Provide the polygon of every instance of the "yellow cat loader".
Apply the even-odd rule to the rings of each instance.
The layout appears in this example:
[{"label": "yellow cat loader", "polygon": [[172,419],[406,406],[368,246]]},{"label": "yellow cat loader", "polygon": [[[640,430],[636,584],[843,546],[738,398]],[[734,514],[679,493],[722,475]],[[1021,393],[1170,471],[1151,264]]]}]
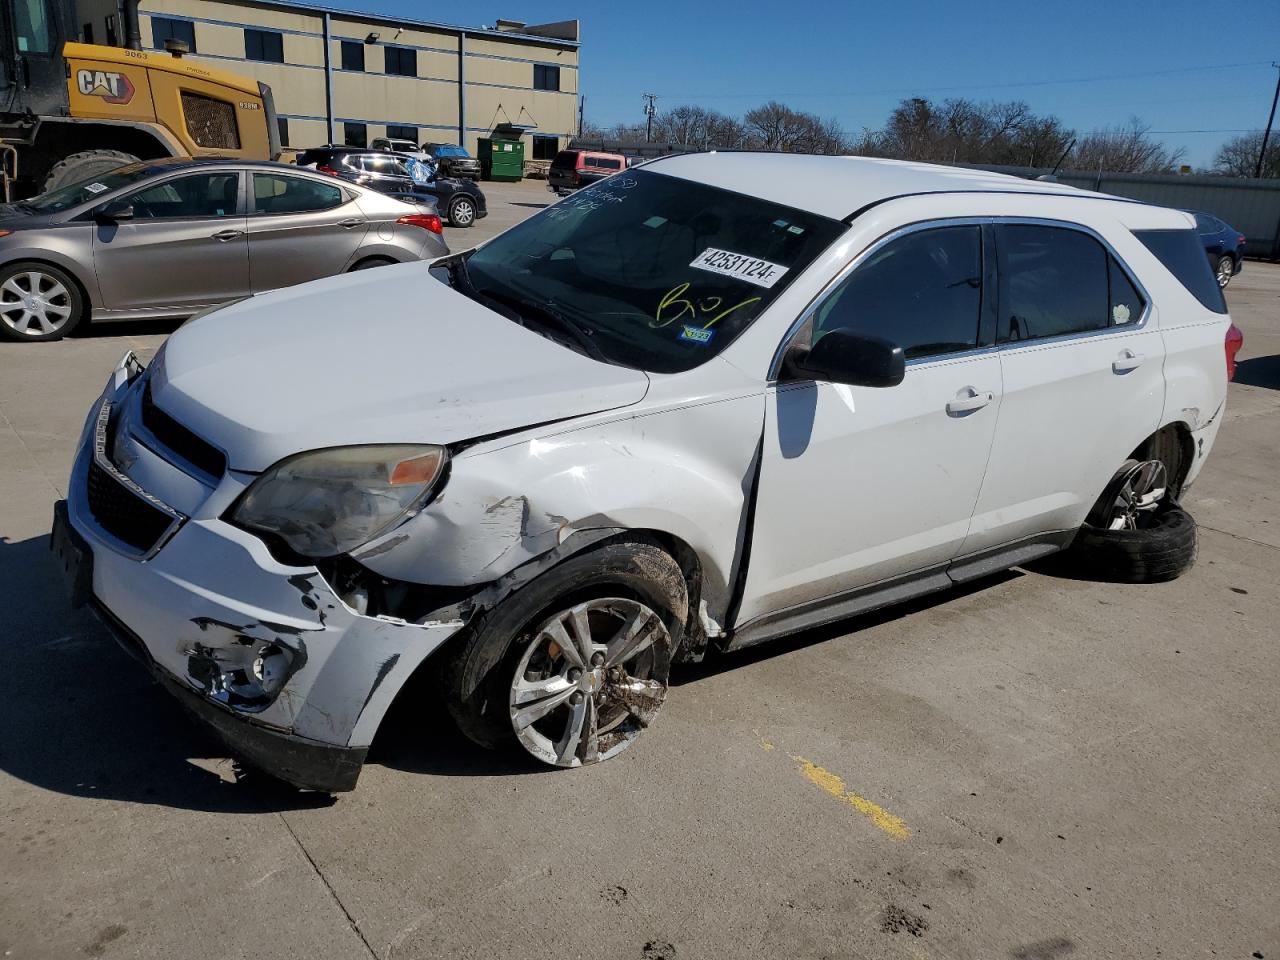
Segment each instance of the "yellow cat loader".
[{"label": "yellow cat loader", "polygon": [[280,153],[279,132],[270,88],[263,83],[185,60],[186,44],[170,41],[166,53],[141,51],[136,0],[123,3],[127,48],[69,42],[75,19],[75,0],[4,0],[0,12],[0,184],[6,201],[28,196],[91,177],[134,160],[173,156],[215,155],[249,159],[275,159]]}]

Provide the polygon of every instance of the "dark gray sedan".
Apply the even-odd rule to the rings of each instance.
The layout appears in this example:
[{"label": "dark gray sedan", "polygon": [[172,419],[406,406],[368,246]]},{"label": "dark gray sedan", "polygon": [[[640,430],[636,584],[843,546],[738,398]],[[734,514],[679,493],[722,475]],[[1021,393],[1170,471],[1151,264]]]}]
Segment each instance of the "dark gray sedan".
[{"label": "dark gray sedan", "polygon": [[182,158],[135,163],[17,204],[0,206],[0,338],[23,341],[58,340],[83,321],[185,317],[225,301],[351,270],[447,255],[437,208],[429,198],[411,203],[286,164]]}]

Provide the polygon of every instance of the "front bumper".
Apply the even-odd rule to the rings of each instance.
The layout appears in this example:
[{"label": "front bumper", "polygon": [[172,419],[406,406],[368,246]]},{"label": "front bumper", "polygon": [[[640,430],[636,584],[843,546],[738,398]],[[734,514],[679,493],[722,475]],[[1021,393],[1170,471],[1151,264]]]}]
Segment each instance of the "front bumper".
[{"label": "front bumper", "polygon": [[[114,410],[110,422],[130,424],[123,444],[128,476],[151,497],[172,507],[183,519],[152,550],[140,550],[112,534],[116,522],[96,515],[90,505],[89,476],[96,442],[101,450],[97,415],[90,415],[72,473],[65,508],[66,524],[92,558],[85,586],[93,604],[136,649],[168,689],[175,691],[242,756],[268,772],[303,787],[335,791],[353,788],[365,752],[396,693],[423,660],[463,626],[460,621],[415,624],[393,618],[361,615],[342,600],[315,567],[286,566],[273,558],[261,540],[219,518],[254,477],[228,470],[221,479],[200,481],[176,465],[165,447],[136,425],[129,413],[143,391],[123,362],[102,397]],[[271,644],[289,657],[288,677],[270,702],[245,702],[224,679],[244,667],[251,652]]]}]

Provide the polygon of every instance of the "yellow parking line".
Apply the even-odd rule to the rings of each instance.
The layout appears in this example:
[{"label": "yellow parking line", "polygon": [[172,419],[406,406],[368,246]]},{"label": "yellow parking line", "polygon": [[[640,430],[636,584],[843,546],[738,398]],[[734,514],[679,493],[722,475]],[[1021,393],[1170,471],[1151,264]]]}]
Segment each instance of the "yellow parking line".
[{"label": "yellow parking line", "polygon": [[903,819],[889,812],[874,802],[847,790],[844,780],[838,775],[802,757],[792,755],[792,759],[798,764],[801,773],[810,781],[835,798],[844,802],[869,819],[879,828],[896,840],[902,840],[910,836],[910,831]]}]

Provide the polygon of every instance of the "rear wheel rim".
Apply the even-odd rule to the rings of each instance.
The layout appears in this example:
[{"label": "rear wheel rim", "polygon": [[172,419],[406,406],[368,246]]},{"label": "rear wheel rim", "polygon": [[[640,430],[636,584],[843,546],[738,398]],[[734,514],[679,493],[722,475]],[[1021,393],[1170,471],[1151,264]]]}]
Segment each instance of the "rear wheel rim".
[{"label": "rear wheel rim", "polygon": [[13,274],[0,284],[0,319],[8,327],[21,336],[33,337],[53,334],[65,327],[71,318],[73,306],[70,290],[54,276],[38,270],[29,270]]},{"label": "rear wheel rim", "polygon": [[606,760],[628,748],[653,721],[666,696],[671,637],[660,615],[642,602],[617,597],[591,600],[570,606],[545,620],[532,635],[510,682],[509,711],[513,729],[521,745],[533,756],[553,766],[574,767]]},{"label": "rear wheel rim", "polygon": [[1221,257],[1218,263],[1216,274],[1218,283],[1220,287],[1224,287],[1228,285],[1232,275],[1234,264],[1230,257]]},{"label": "rear wheel rim", "polygon": [[455,202],[452,218],[458,226],[463,226],[469,225],[474,219],[474,208],[469,201],[462,200]]},{"label": "rear wheel rim", "polygon": [[1167,492],[1167,471],[1162,461],[1150,460],[1135,464],[1126,472],[1120,482],[1110,511],[1107,528],[1111,530],[1134,530],[1143,527],[1163,502]]}]

